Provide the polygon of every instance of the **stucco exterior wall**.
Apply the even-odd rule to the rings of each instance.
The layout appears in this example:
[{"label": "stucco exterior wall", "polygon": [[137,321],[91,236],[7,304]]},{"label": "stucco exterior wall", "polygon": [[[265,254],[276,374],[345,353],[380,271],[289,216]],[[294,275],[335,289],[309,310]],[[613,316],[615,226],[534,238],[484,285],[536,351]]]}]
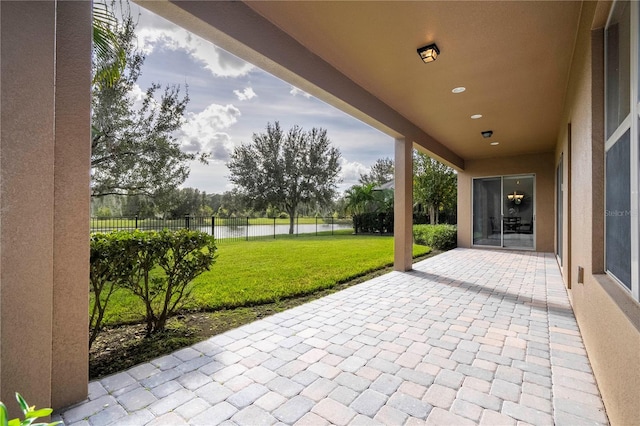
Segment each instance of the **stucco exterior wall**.
[{"label": "stucco exterior wall", "polygon": [[[0,399],[14,409],[14,392],[20,391],[30,403],[41,406],[50,402],[51,386],[50,374],[51,356],[50,348],[52,311],[53,227],[53,197],[54,97],[54,39],[44,34],[55,34],[55,2],[1,2],[2,57],[1,86],[1,112],[2,116],[0,150],[0,340]],[[37,387],[27,385],[38,381],[41,385]],[[25,23],[24,14],[30,15],[30,20]]]},{"label": "stucco exterior wall", "polygon": [[472,178],[529,174],[535,174],[535,228],[535,251],[549,252],[553,251],[554,203],[554,166],[552,153],[546,153],[512,157],[507,157],[477,160],[466,160],[465,165],[465,170],[458,173],[458,247],[472,247]]},{"label": "stucco exterior wall", "polygon": [[0,77],[0,358],[0,399],[9,407],[11,419],[19,414],[14,394],[19,391],[29,403],[38,407],[59,407],[86,398],[88,381],[88,240],[90,141],[91,2],[50,1],[4,2],[0,3],[1,72]]},{"label": "stucco exterior wall", "polygon": [[[563,275],[590,361],[612,425],[637,424],[640,414],[638,399],[640,392],[640,307],[621,286],[604,273],[604,140],[603,131],[604,109],[603,33],[602,26],[602,4],[585,2],[583,8],[567,93],[562,125],[559,131],[554,159],[556,164],[562,155],[564,166],[564,220],[562,234],[565,255],[562,266]],[[578,267],[584,268],[584,283],[578,283]]]}]

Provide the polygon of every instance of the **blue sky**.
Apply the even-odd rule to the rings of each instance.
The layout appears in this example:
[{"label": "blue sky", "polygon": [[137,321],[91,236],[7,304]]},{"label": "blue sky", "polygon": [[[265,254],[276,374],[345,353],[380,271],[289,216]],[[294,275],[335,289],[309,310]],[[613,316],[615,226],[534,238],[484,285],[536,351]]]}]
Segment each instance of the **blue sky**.
[{"label": "blue sky", "polygon": [[278,121],[286,131],[295,124],[307,129],[314,127],[326,128],[329,139],[342,153],[342,182],[337,189],[341,192],[357,182],[360,174],[365,173],[378,158],[393,157],[393,139],[382,133],[217,47],[136,5],[131,3],[132,16],[139,16],[137,27],[138,46],[148,54],[137,85],[141,95],[151,83],[187,85],[190,99],[187,111],[187,122],[177,136],[185,151],[207,151],[213,155],[208,165],[193,162],[190,176],[183,186],[196,188],[211,193],[220,193],[233,188],[228,179],[229,171],[225,165],[234,147],[251,141],[252,134],[264,131],[267,123]]}]

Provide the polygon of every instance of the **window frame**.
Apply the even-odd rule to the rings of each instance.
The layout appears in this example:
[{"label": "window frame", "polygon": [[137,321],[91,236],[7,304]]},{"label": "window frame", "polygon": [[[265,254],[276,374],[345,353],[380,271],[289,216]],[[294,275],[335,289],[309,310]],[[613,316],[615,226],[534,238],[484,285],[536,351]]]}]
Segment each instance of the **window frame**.
[{"label": "window frame", "polygon": [[564,238],[563,234],[564,230],[564,217],[565,213],[564,208],[564,163],[563,165],[564,157],[564,153],[561,153],[560,158],[556,166],[556,210],[555,214],[556,230],[556,243],[555,254],[559,264],[562,268],[564,265],[564,258],[563,260],[564,252]]},{"label": "window frame", "polygon": [[[630,8],[629,13],[630,35],[629,46],[629,88],[629,113],[621,122],[608,138],[609,129],[605,129],[605,181],[607,176],[606,163],[606,155],[613,146],[620,141],[622,136],[629,130],[630,136],[629,158],[630,164],[630,221],[631,237],[630,248],[631,278],[630,289],[611,272],[607,270],[606,219],[606,189],[605,193],[605,242],[604,249],[606,273],[637,301],[640,301],[640,218],[638,213],[640,209],[640,198],[638,193],[640,186],[639,174],[640,162],[639,136],[640,126],[640,58],[639,52],[640,44],[640,5],[636,2],[627,2]],[[610,94],[608,92],[608,54],[607,31],[611,24],[617,6],[624,2],[617,0],[612,6],[605,28],[604,58],[605,64],[605,126],[609,125],[609,118],[607,109]],[[619,85],[616,97],[621,92]]]}]

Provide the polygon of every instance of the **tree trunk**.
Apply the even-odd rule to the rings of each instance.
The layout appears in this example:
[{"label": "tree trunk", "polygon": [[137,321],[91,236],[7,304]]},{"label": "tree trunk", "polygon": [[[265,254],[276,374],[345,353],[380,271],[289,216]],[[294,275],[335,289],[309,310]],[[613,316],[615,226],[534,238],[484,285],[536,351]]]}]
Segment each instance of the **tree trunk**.
[{"label": "tree trunk", "polygon": [[428,209],[429,209],[429,216],[430,224],[433,225],[436,223],[435,210],[434,206],[432,205],[430,205]]},{"label": "tree trunk", "polygon": [[146,333],[145,337],[149,337],[153,334],[154,328],[155,316],[154,316],[150,301],[145,301],[146,309]]},{"label": "tree trunk", "polygon": [[163,307],[162,311],[158,317],[155,322],[154,333],[164,331],[168,317],[169,313],[169,305],[171,301],[171,298],[173,294],[173,286],[171,282],[167,282],[167,286],[165,290],[165,295]]},{"label": "tree trunk", "polygon": [[289,234],[289,235],[293,235],[294,233],[295,214],[295,210],[291,210],[289,211],[288,212],[290,221]]}]

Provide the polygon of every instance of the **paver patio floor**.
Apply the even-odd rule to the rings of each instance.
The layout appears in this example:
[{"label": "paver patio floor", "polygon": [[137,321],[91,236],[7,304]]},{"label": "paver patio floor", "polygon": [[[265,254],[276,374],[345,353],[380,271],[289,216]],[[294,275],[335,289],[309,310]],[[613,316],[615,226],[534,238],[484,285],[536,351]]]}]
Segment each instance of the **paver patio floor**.
[{"label": "paver patio floor", "polygon": [[543,253],[456,249],[415,264],[413,272],[393,272],[304,305],[221,334],[193,346],[89,384],[89,400],[57,414],[68,425],[213,425],[219,423],[245,425],[295,424],[304,425],[345,424],[429,424],[548,425],[609,424],[554,255]]}]

